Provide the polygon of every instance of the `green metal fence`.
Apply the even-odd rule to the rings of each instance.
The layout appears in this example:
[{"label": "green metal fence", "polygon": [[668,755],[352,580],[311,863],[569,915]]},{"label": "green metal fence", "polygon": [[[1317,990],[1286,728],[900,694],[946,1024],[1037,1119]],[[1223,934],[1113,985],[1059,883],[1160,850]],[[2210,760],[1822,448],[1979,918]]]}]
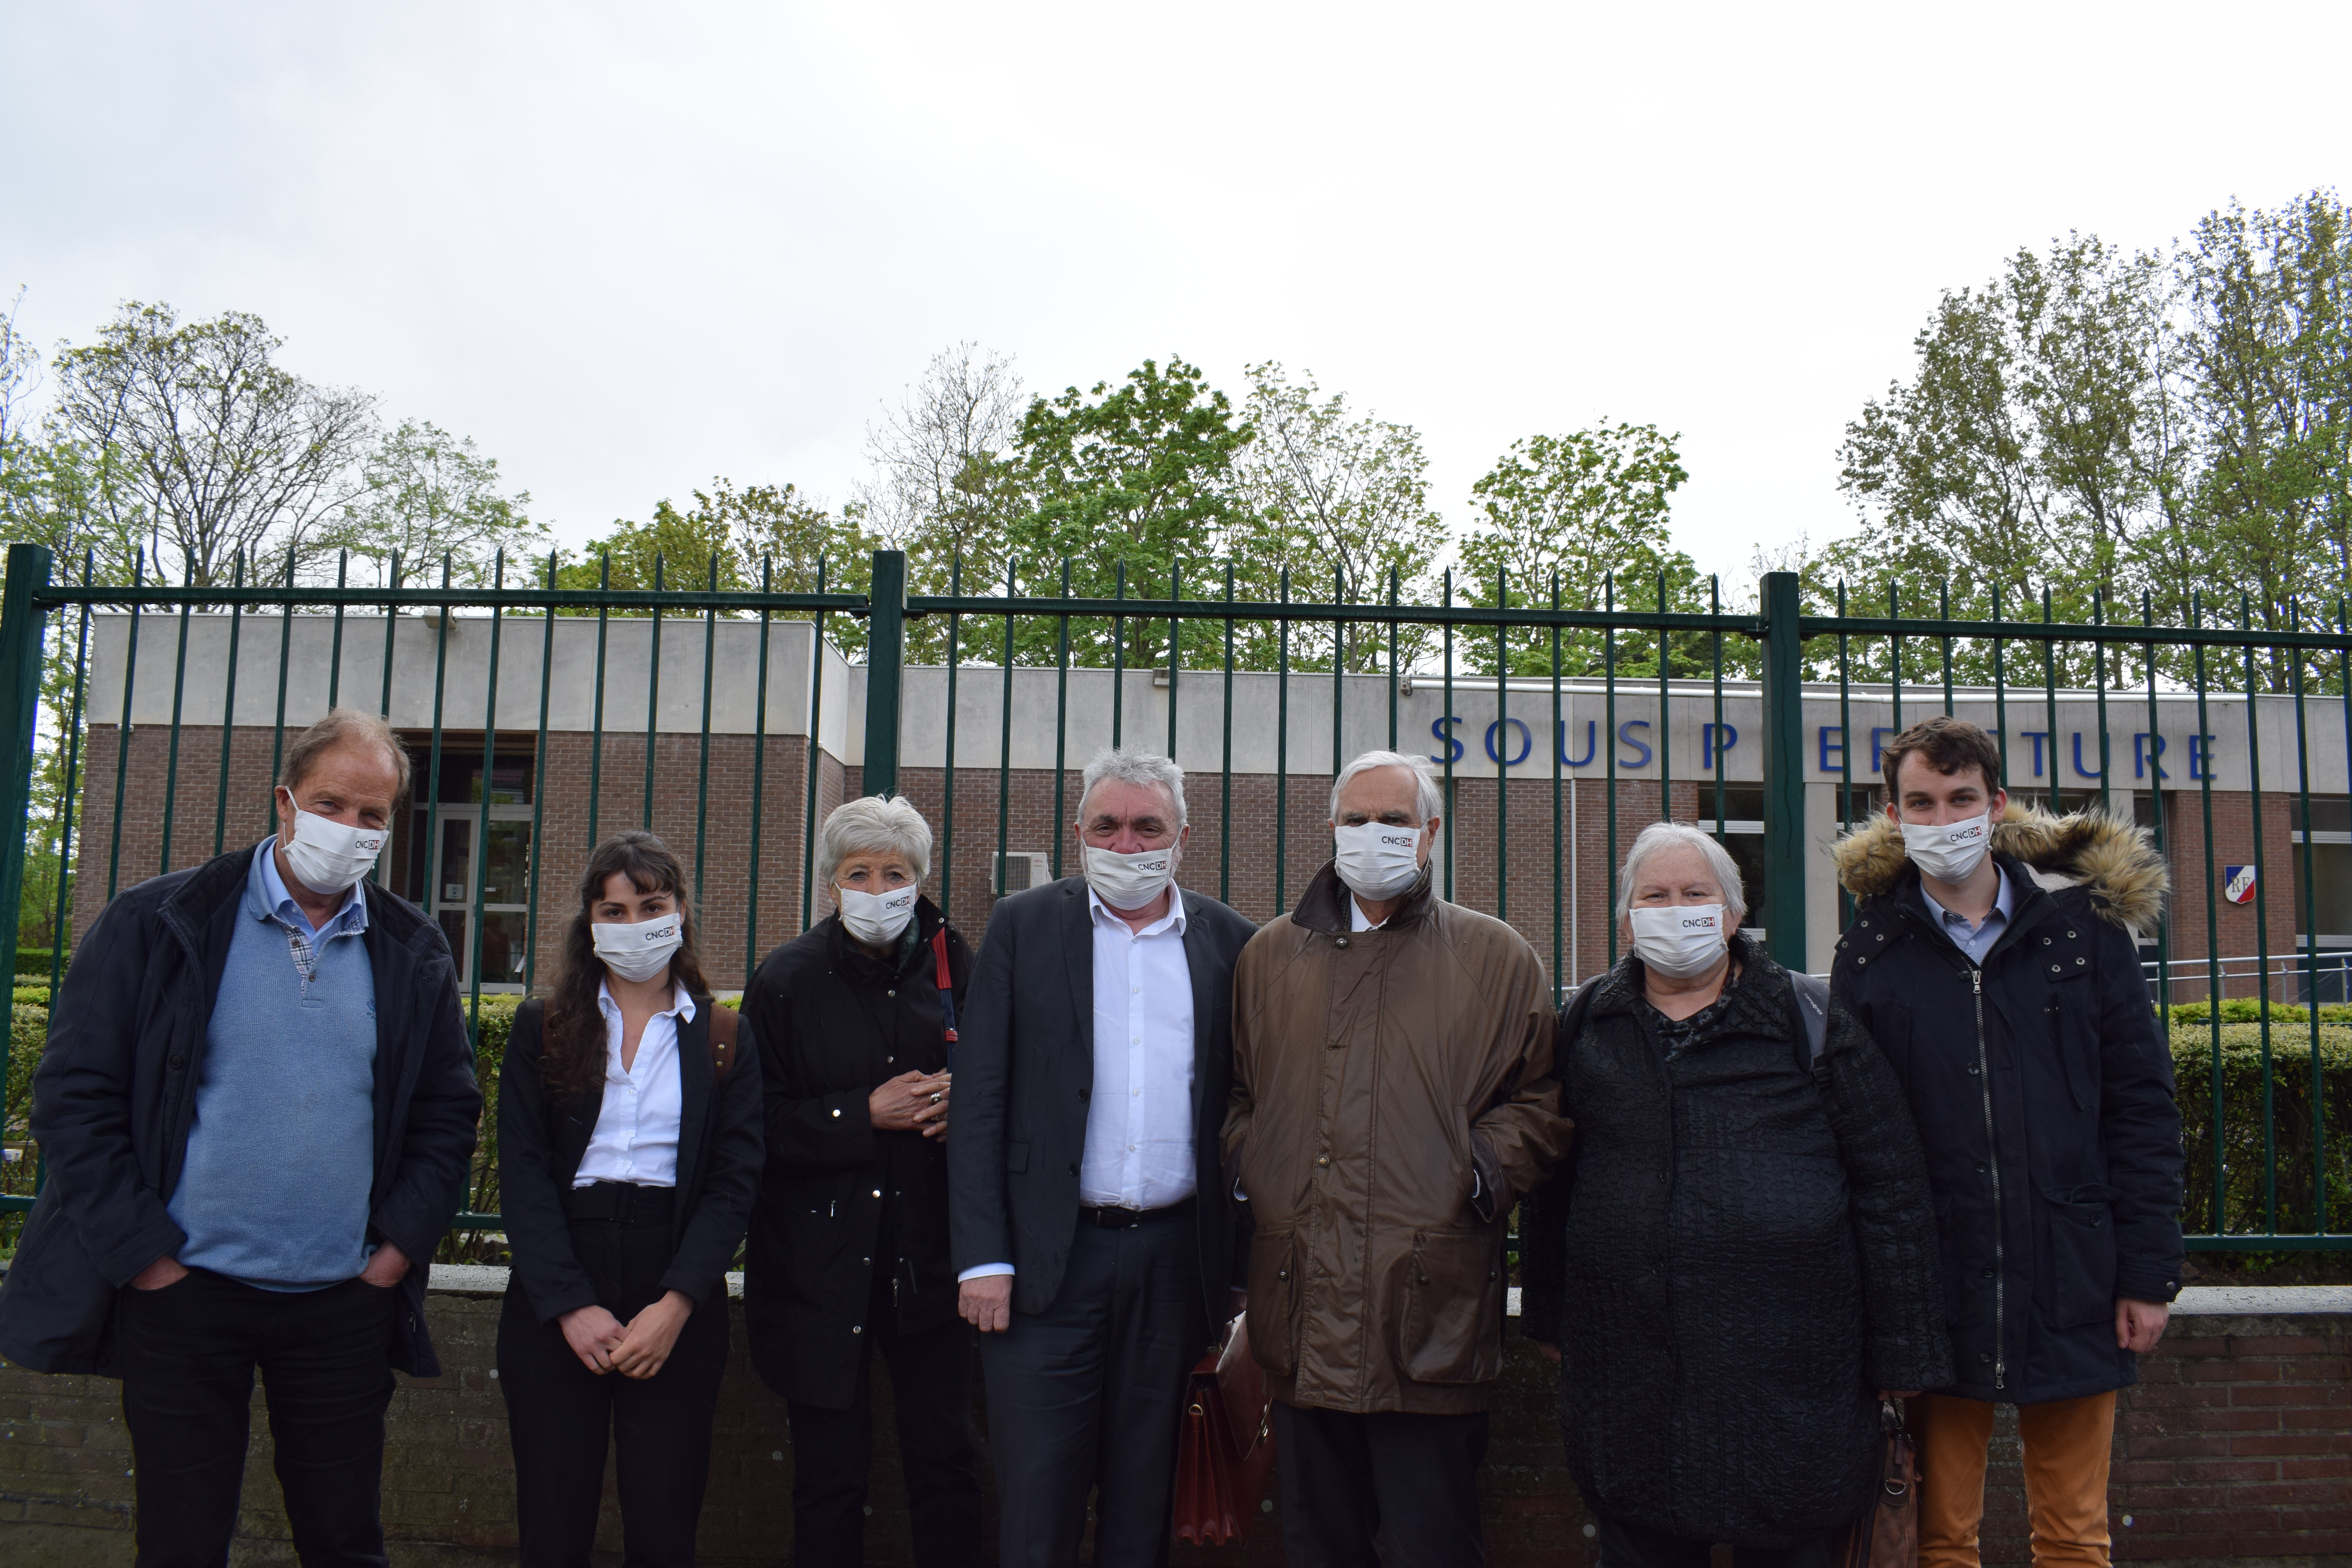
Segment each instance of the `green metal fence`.
[{"label": "green metal fence", "polygon": [[[932,815],[937,900],[974,935],[1024,853],[1063,874],[1076,770],[1102,742],[1165,750],[1187,768],[1198,826],[1186,879],[1262,919],[1292,901],[1327,847],[1320,788],[1367,744],[1432,752],[1445,788],[1444,891],[1527,930],[1564,988],[1618,956],[1607,872],[1640,825],[1670,813],[1739,842],[1769,950],[1791,968],[1827,968],[1824,938],[1849,912],[1831,891],[1820,842],[1873,810],[1871,742],[1930,711],[1979,713],[2009,741],[2010,787],[2064,810],[2094,803],[2139,816],[2175,862],[2175,903],[2150,949],[2151,998],[2179,1002],[2233,984],[2240,1000],[2171,1026],[2190,1115],[2192,1246],[2262,1249],[2352,1247],[2352,1142],[2339,1129],[2352,1085],[2352,1025],[2323,1017],[2323,904],[2352,822],[2352,643],[2342,616],[2192,615],[2188,625],[2054,621],[1991,598],[1976,616],[1858,606],[1773,573],[1747,608],[1663,583],[1606,583],[1598,605],[1564,605],[1558,582],[1443,583],[1434,604],[1402,603],[1394,580],[1242,597],[1230,566],[1189,567],[1106,598],[1071,596],[1067,565],[1005,567],[1002,579],[908,596],[904,557],[877,552],[865,593],[798,593],[721,591],[715,560],[646,589],[567,587],[554,560],[467,586],[443,564],[374,586],[303,583],[294,564],[238,568],[228,586],[55,580],[46,551],[16,545],[0,600],[0,809],[26,815],[37,766],[62,784],[60,868],[85,918],[123,885],[244,842],[263,802],[232,802],[232,760],[260,744],[235,691],[244,638],[277,638],[268,777],[283,752],[295,647],[326,639],[327,699],[395,711],[395,666],[422,682],[430,628],[429,722],[406,726],[430,781],[418,855],[436,854],[444,813],[467,816],[477,855],[489,855],[501,736],[527,743],[531,773],[520,984],[540,984],[541,866],[617,826],[685,825],[688,784],[658,763],[667,737],[692,751],[690,858],[698,901],[740,925],[741,973],[766,946],[824,916],[804,849],[839,789],[907,790]],[[2252,941],[2232,952],[2221,933],[2231,890],[2215,847],[2244,816],[2253,867],[2273,847],[2294,858],[2294,918],[2277,931],[2267,889],[2252,899]],[[131,760],[139,659],[173,659],[161,780],[147,781]],[[790,711],[804,744],[790,774],[771,763],[774,632],[807,624]],[[192,628],[228,651],[217,729],[185,723]],[[478,800],[444,801],[445,714],[464,704],[463,748],[482,757]],[[466,922],[468,1021],[481,1028],[488,875],[474,875]],[[864,621],[862,724],[847,665],[828,687],[827,631],[845,616]],[[120,711],[90,713],[96,617],[121,648]],[[536,710],[499,710],[509,638],[535,645]],[[479,693],[453,689],[452,626],[489,646]],[[126,805],[161,816],[160,848],[145,864],[124,858]],[[662,724],[664,669],[686,672],[700,723]],[[2075,731],[2071,784],[2059,776],[2061,710],[2095,713],[2091,755]],[[608,696],[642,678],[644,732],[606,725]],[[105,862],[75,858],[79,811],[106,815]],[[495,1228],[493,1157],[460,1226]],[[26,844],[0,845],[0,899],[20,896]],[[643,744],[643,779],[608,780],[607,751]],[[580,683],[585,724],[550,721],[566,680]],[[2128,710],[2147,723],[2120,755],[2107,721]],[[179,778],[191,766],[213,777],[208,800],[183,800]],[[713,783],[739,767],[748,735],[749,797]],[[713,717],[749,692],[749,731]],[[918,636],[938,662],[913,668],[905,650]],[[574,790],[551,815],[551,768]],[[2288,786],[2263,770],[2292,749]],[[102,731],[111,776],[89,773]],[[0,1123],[22,1129],[21,1091]],[[19,1177],[0,1209],[28,1204]],[[2186,917],[2196,952],[2175,950]]]}]

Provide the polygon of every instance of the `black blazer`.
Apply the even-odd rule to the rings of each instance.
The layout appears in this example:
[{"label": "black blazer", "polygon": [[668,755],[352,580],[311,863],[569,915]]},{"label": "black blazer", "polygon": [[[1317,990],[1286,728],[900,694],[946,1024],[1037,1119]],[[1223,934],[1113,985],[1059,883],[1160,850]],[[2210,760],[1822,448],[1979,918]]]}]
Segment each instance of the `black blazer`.
[{"label": "black blazer", "polygon": [[[961,1028],[949,1152],[952,1255],[955,1269],[1009,1260],[1014,1268],[1013,1307],[1034,1314],[1049,1307],[1064,1278],[1077,1223],[1078,1183],[1094,1072],[1092,935],[1086,881],[1076,876],[1003,899],[992,914]],[[1192,984],[1195,1049],[1193,1121],[1198,1185],[1196,1217],[1204,1318],[1211,1325],[1223,1321],[1225,1290],[1234,1282],[1234,1219],[1221,1166],[1220,1140],[1231,1084],[1233,965],[1257,928],[1218,900],[1187,891],[1184,944]]]},{"label": "black blazer", "polygon": [[[745,996],[745,1016],[756,1025],[765,1110],[766,1165],[745,1259],[746,1330],[751,1355],[764,1382],[789,1399],[826,1409],[846,1409],[856,1394],[878,1269],[896,1267],[888,1292],[898,1333],[917,1333],[956,1321],[957,1289],[949,1257],[947,1153],[943,1142],[911,1131],[878,1132],[870,1125],[869,1095],[880,1084],[907,1071],[937,1072],[947,1065],[933,935],[945,929],[950,985],[961,1013],[975,960],[969,947],[927,898],[917,906],[917,944],[902,964],[887,964],[856,950],[835,914],[767,955]],[[877,1255],[887,1219],[894,1258]]]},{"label": "black blazer", "polygon": [[[520,1289],[538,1321],[546,1322],[597,1300],[594,1290],[573,1250],[563,1205],[602,1110],[602,1079],[576,1100],[560,1102],[548,1094],[541,1075],[543,999],[532,999],[519,1007],[501,1069],[499,1112],[503,1215],[513,1260],[511,1289]],[[724,1298],[724,1276],[746,1231],[762,1156],[759,1055],[748,1026],[741,1026],[732,1065],[722,1086],[715,1078],[709,1044],[710,997],[695,997],[696,1016],[679,1023],[681,1111],[672,1261],[660,1284],[687,1293],[699,1309]]]}]

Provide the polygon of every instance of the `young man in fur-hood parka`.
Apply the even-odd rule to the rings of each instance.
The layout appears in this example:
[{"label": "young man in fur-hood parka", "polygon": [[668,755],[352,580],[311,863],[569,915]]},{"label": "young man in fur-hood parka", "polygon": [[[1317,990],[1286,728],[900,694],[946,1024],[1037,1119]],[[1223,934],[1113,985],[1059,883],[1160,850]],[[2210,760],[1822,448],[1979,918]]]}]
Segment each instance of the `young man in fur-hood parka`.
[{"label": "young man in fur-hood parka", "polygon": [[2169,1054],[2146,988],[2133,935],[2152,929],[2168,881],[2162,860],[2139,828],[2095,810],[2062,818],[2007,803],[1995,740],[1979,726],[1940,715],[1905,731],[1883,753],[1890,809],[1836,846],[1840,879],[1860,904],[1837,949],[1832,990],[1875,1039],[1906,1087],[1926,1153],[1938,1225],[1957,1382],[1913,1404],[1921,1468],[1920,1568],[1974,1568],[1993,1405],[2018,1405],[2037,1563],[2105,1564],[2110,1544],[2105,1495],[2116,1394],[2161,1336],[2181,1274],[2182,1146]]}]

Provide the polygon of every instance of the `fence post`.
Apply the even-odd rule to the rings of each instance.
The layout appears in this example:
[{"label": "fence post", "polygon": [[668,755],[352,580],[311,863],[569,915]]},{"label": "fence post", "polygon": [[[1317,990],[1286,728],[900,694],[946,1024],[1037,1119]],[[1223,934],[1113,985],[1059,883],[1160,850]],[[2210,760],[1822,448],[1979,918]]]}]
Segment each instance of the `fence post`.
[{"label": "fence post", "polygon": [[877,550],[872,555],[867,627],[867,672],[862,793],[869,795],[897,793],[903,685],[906,564],[903,552]]},{"label": "fence post", "polygon": [[1760,911],[1771,956],[1788,970],[1800,973],[1806,971],[1806,873],[1809,858],[1804,822],[1802,677],[1800,577],[1793,572],[1765,573],[1759,586],[1764,622],[1762,696],[1766,907]]},{"label": "fence post", "polygon": [[[18,542],[7,548],[5,590],[0,590],[0,948],[12,985],[17,948],[35,723],[42,666],[44,611],[34,604],[34,594],[48,584],[52,557],[47,547]],[[7,1042],[0,1038],[0,1085],[5,1082]]]}]

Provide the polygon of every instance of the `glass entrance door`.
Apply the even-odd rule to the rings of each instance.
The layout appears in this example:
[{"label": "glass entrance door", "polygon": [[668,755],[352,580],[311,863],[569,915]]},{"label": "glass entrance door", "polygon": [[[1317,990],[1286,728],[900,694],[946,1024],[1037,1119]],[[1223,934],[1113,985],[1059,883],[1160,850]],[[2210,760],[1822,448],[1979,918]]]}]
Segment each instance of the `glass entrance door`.
[{"label": "glass entrance door", "polygon": [[493,806],[485,839],[476,810],[445,816],[439,820],[428,909],[441,925],[457,963],[460,986],[471,985],[476,891],[478,879],[481,908],[480,982],[484,992],[520,992],[528,956],[528,904],[531,824],[530,809]]}]

